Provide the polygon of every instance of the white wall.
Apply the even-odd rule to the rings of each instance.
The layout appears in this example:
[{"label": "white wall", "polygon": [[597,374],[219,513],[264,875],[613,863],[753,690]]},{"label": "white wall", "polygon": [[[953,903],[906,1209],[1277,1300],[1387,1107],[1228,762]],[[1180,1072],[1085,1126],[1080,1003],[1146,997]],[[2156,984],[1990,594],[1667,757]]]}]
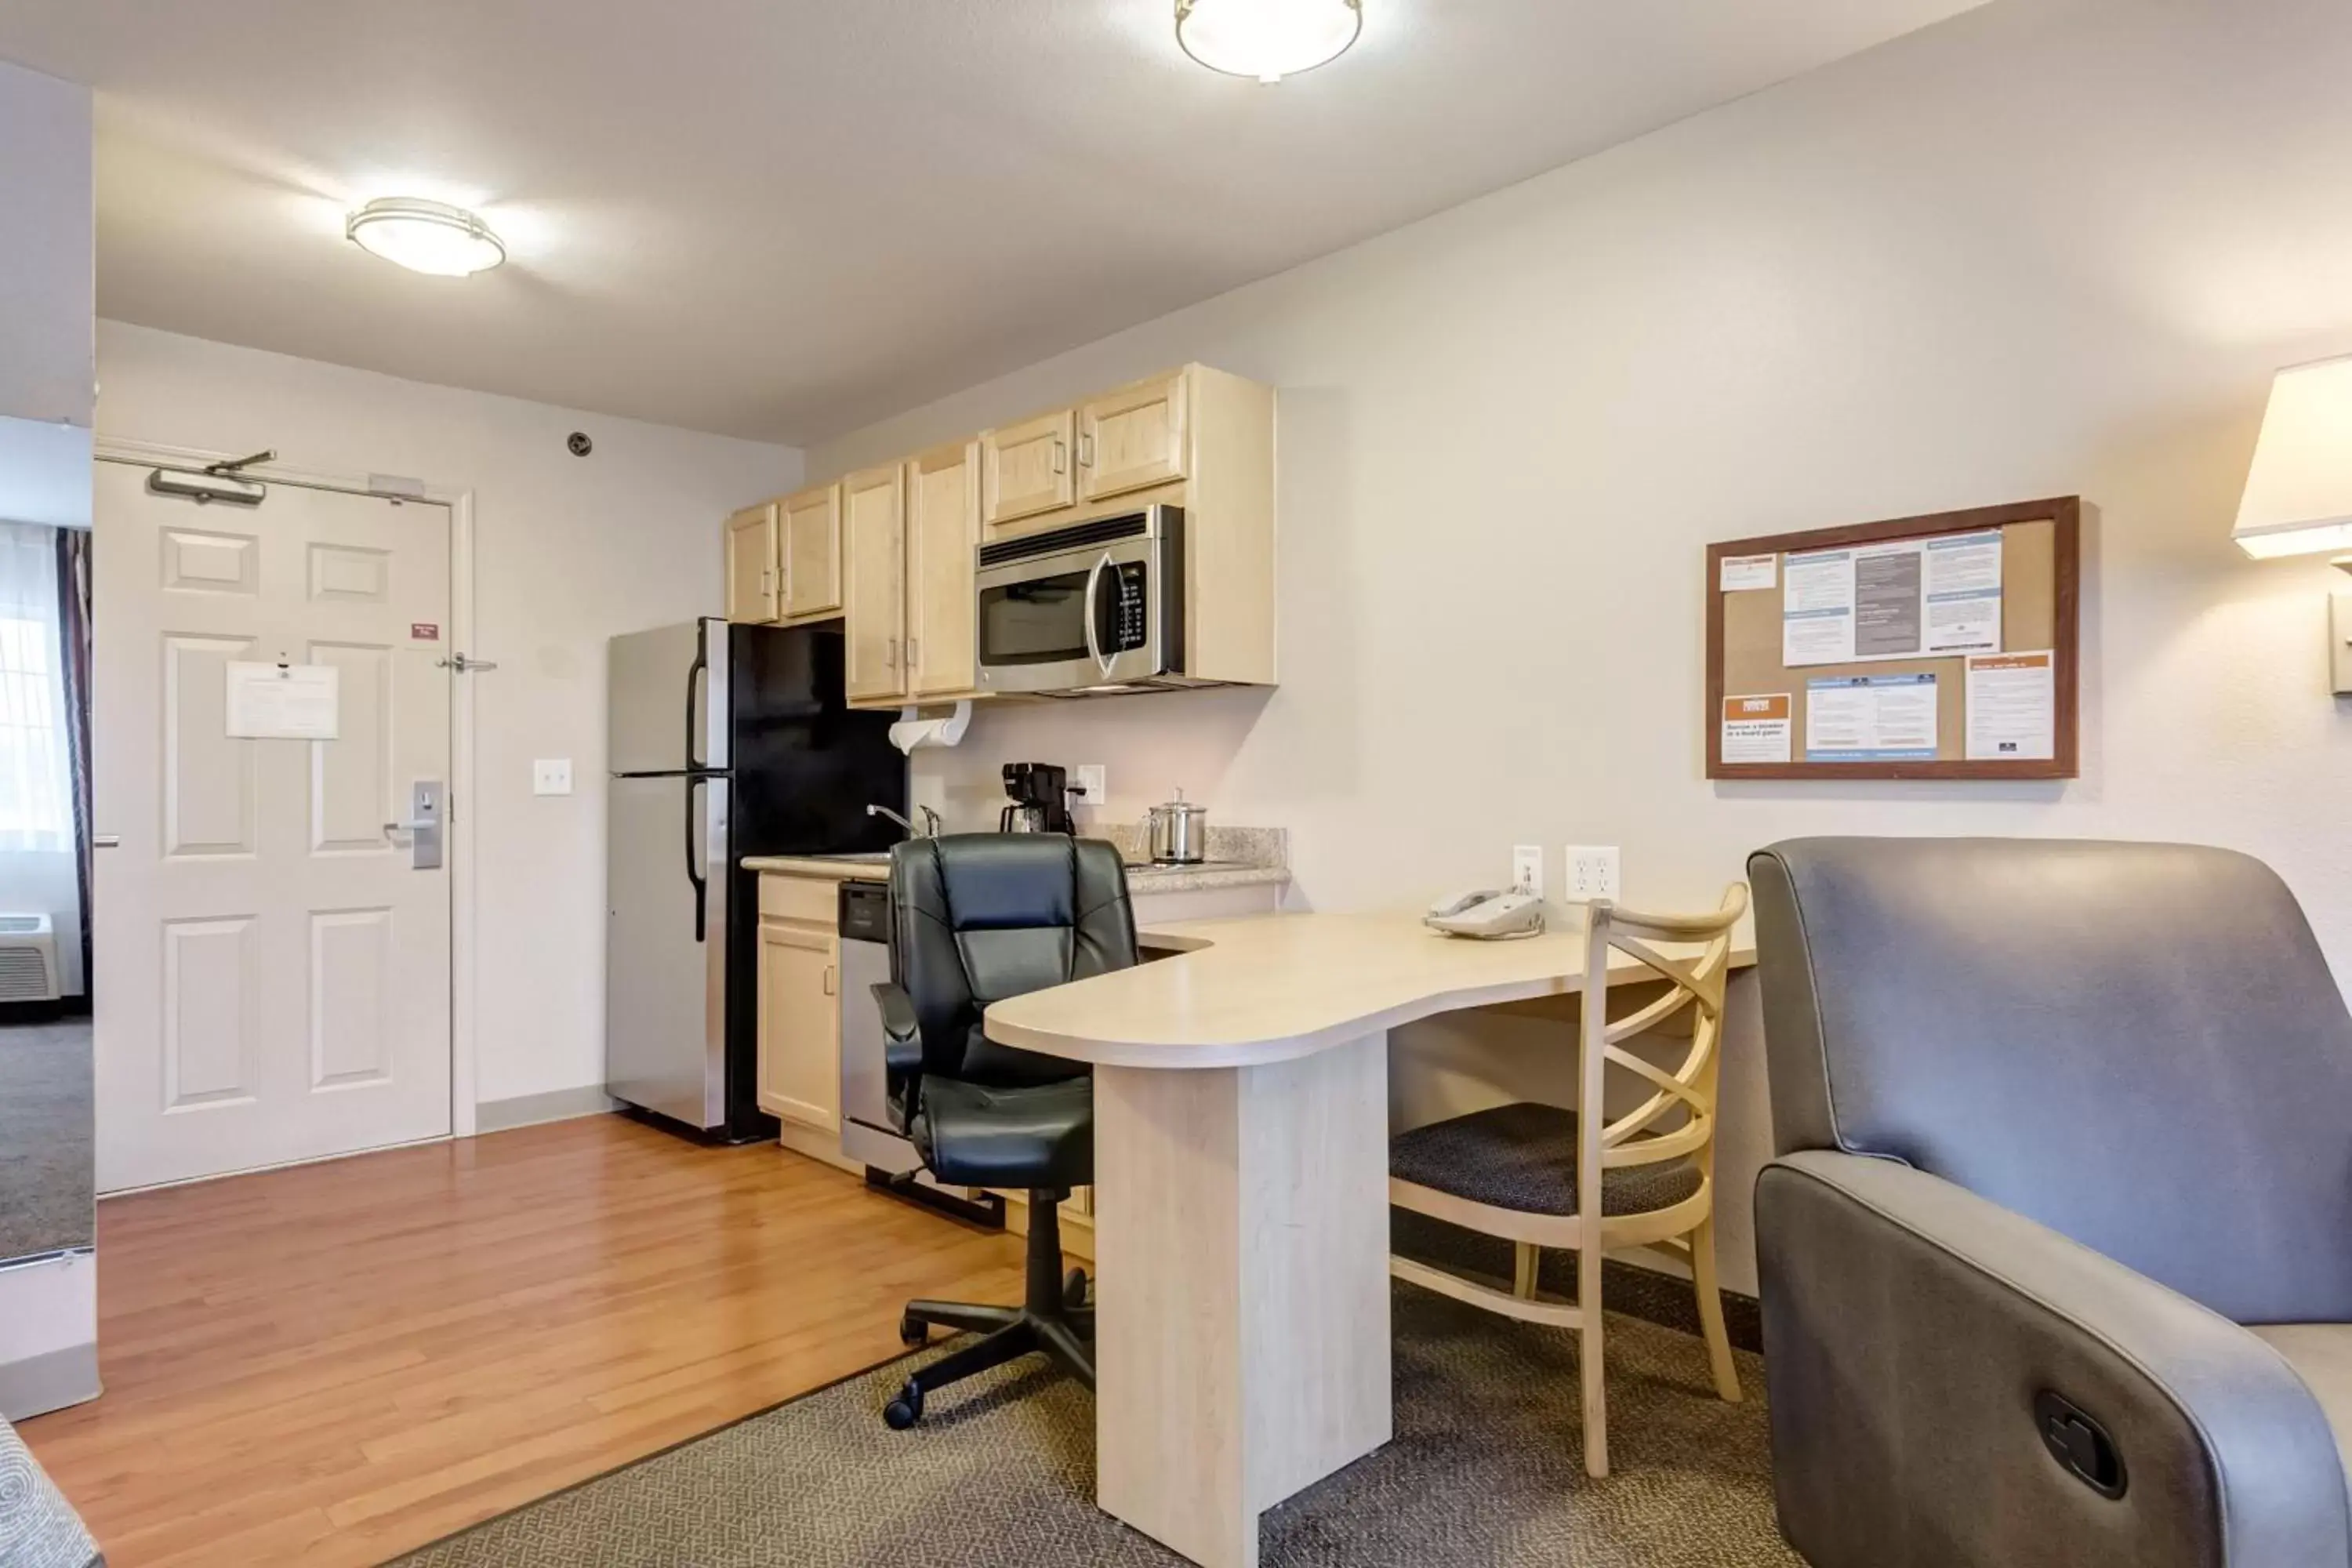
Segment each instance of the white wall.
[{"label": "white wall", "polygon": [[[399,474],[475,493],[476,656],[500,667],[476,677],[478,1100],[487,1104],[602,1082],[604,647],[608,637],[720,610],[719,522],[731,509],[797,484],[803,459],[797,449],[698,434],[436,386],[104,321],[100,328],[100,437],[238,452],[274,447],[285,465],[320,472]],[[574,795],[534,797],[530,763],[541,756],[573,760]],[[595,439],[592,457],[571,457],[564,437],[580,428]]]},{"label": "white wall", "polygon": [[91,95],[89,89],[0,61],[0,208],[5,262],[0,264],[0,415],[89,426],[92,404],[92,307],[94,266]]},{"label": "white wall", "polygon": [[[2323,563],[2250,563],[2227,541],[2272,369],[2352,347],[2351,12],[2336,0],[2007,0],[1410,227],[828,444],[810,455],[821,478],[1193,357],[1281,388],[1281,689],[1160,696],[985,713],[958,753],[919,753],[919,787],[971,822],[1004,759],[1108,763],[1120,816],[1182,783],[1223,822],[1287,825],[1301,900],[1328,909],[1404,903],[1476,878],[1504,879],[1513,842],[1584,842],[1621,844],[1630,901],[1709,904],[1750,848],[1795,833],[2044,834],[2200,839],[2249,849],[2286,874],[2339,973],[2352,973],[2352,717],[2327,695]],[[1737,784],[1702,779],[1702,546],[1713,541],[2076,491],[2103,509],[2087,564],[2084,777],[2068,784]],[[1765,1139],[1759,1076],[1747,1074],[1726,1135],[1752,1151]]]}]

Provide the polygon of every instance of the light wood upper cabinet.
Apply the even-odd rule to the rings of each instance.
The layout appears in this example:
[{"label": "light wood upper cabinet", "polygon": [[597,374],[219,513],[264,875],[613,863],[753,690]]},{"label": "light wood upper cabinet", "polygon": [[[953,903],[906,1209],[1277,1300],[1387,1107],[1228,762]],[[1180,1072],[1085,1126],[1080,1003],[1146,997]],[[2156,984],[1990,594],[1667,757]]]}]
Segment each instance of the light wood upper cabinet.
[{"label": "light wood upper cabinet", "polygon": [[828,486],[796,495],[781,503],[781,542],[784,587],[781,616],[790,622],[840,615],[843,605],[840,486]]},{"label": "light wood upper cabinet", "polygon": [[907,464],[907,690],[915,698],[935,698],[969,693],[977,681],[975,638],[975,552],[979,534],[981,447],[974,439],[926,453]]},{"label": "light wood upper cabinet", "polygon": [[840,1126],[840,1069],[837,936],[821,927],[802,927],[763,919],[759,931],[759,1009],[757,1099],[761,1109],[784,1120],[824,1131],[837,1131]]},{"label": "light wood upper cabinet", "polygon": [[1076,410],[1079,500],[1087,501],[1127,493],[1184,478],[1190,451],[1186,376],[1181,372],[1126,387],[1081,404]]},{"label": "light wood upper cabinet", "polygon": [[904,695],[907,689],[905,642],[905,467],[896,464],[851,475],[841,483],[847,696],[852,701]]},{"label": "light wood upper cabinet", "polygon": [[1075,412],[1066,408],[1019,424],[988,431],[981,437],[983,525],[991,528],[1073,505],[1076,499],[1074,449]]},{"label": "light wood upper cabinet", "polygon": [[732,622],[763,625],[776,620],[778,613],[777,575],[778,558],[777,506],[772,502],[746,509],[730,517],[726,531],[726,617]]}]

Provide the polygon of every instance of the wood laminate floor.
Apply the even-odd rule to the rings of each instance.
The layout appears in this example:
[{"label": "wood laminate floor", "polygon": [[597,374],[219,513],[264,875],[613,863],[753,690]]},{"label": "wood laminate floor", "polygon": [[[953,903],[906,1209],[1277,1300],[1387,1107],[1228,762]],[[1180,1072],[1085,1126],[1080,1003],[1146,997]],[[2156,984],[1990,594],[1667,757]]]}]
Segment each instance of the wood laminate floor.
[{"label": "wood laminate floor", "polygon": [[1020,1295],[1019,1245],[868,1191],[855,1177],[769,1146],[705,1150],[618,1117],[597,1117],[109,1200],[100,1205],[100,1356],[106,1392],[99,1401],[25,1423],[22,1435],[97,1534],[112,1568],[367,1564],[895,1355],[899,1305],[912,1295],[1009,1301]]}]

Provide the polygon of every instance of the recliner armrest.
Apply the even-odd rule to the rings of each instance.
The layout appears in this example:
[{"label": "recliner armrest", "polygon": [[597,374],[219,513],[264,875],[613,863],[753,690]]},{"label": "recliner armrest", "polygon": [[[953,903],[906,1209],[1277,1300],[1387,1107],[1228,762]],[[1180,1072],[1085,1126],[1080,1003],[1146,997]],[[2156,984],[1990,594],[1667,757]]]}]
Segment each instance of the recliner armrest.
[{"label": "recliner armrest", "polygon": [[[2248,1331],[2112,1259],[1952,1184],[1891,1161],[1811,1150],[1774,1162],[1759,1176],[1756,1209],[1777,1502],[1783,1533],[1818,1568],[1899,1568],[1913,1563],[2133,1563],[2137,1568],[2343,1568],[2352,1561],[2352,1521],[2342,1460],[2316,1398],[2278,1354]],[[2122,1463],[2122,1495],[2109,1498],[2075,1477],[2044,1443],[2035,1401],[2047,1391],[2062,1396],[2103,1430]]]}]

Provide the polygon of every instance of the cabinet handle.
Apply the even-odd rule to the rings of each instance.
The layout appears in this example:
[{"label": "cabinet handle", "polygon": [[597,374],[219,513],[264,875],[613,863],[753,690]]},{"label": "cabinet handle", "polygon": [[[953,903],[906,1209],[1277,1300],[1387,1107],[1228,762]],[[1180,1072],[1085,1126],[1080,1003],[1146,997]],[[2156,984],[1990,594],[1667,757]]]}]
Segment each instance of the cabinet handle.
[{"label": "cabinet handle", "polygon": [[1066,472],[1067,454],[1066,443],[1061,437],[1056,437],[1054,441],[1054,458],[1053,472],[1058,476]]},{"label": "cabinet handle", "polygon": [[896,637],[886,639],[886,668],[894,669],[898,668],[898,640]]},{"label": "cabinet handle", "polygon": [[909,672],[919,667],[919,651],[920,639],[909,637],[907,640],[907,662]]},{"label": "cabinet handle", "polygon": [[1090,434],[1083,434],[1079,439],[1079,456],[1078,459],[1080,466],[1091,468],[1094,463],[1094,437]]},{"label": "cabinet handle", "polygon": [[823,994],[828,996],[834,995],[836,990],[835,967],[827,964],[823,971]]}]

